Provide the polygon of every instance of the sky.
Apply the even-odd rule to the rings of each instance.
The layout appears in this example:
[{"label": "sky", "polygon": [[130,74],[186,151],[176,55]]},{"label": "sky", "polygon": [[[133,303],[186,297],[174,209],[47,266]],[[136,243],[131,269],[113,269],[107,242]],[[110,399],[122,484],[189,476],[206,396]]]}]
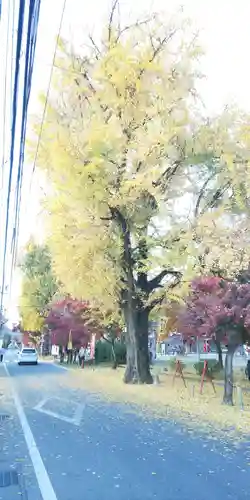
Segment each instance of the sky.
[{"label": "sky", "polygon": [[[208,2],[200,0],[183,0],[181,3],[177,0],[120,0],[122,20],[136,19],[146,13],[156,11],[167,11],[171,16],[181,4],[187,15],[192,18],[195,28],[199,30],[201,44],[205,52],[201,69],[205,76],[199,89],[208,114],[213,114],[221,110],[226,103],[234,103],[250,112],[249,90],[250,86],[250,71],[248,61],[249,57],[250,37],[249,23],[250,15],[250,0],[212,0]],[[34,113],[42,117],[42,110],[38,103],[39,92],[47,90],[55,46],[55,42],[59,27],[63,8],[64,0],[42,0],[33,80],[29,111],[30,118]],[[72,42],[76,47],[80,46],[88,32],[98,35],[107,17],[110,4],[110,0],[66,0],[61,35]],[[30,178],[33,165],[31,160],[26,157],[21,221],[20,246],[24,245],[31,234],[35,234],[39,238],[42,234],[42,227],[39,220],[39,198],[42,192],[37,174]],[[16,314],[16,308],[20,287],[20,275],[16,272],[13,287],[12,301],[10,307],[11,315]],[[0,152],[1,150],[1,126],[0,128]]]},{"label": "sky", "polygon": [[[227,103],[234,102],[245,109],[250,109],[249,89],[250,85],[250,69],[247,63],[249,55],[250,39],[249,21],[250,17],[250,0],[211,0],[207,2],[199,0],[183,0],[182,4],[187,15],[191,17],[200,33],[201,44],[205,51],[205,55],[202,61],[202,72],[206,75],[199,88],[204,103],[209,113],[217,112]],[[47,89],[55,45],[55,41],[59,28],[64,0],[42,0],[41,4],[40,23],[33,80],[33,87],[29,108],[30,114],[36,113],[42,117],[42,111],[38,103],[38,93]],[[110,4],[110,0],[94,0],[84,2],[83,0],[66,0],[66,6],[64,14],[61,35],[71,41],[76,47],[81,45],[87,33],[91,32],[98,33],[107,18]],[[180,6],[179,0],[135,0],[121,0],[121,14],[123,19],[135,19],[147,12],[160,11],[166,11],[166,3],[171,14]],[[27,199],[28,208],[31,202],[35,209],[26,208],[21,238],[21,242],[26,240],[27,234],[32,227],[38,236],[41,228],[37,220],[39,205],[37,193],[37,187],[34,176],[31,196],[28,186],[28,194],[23,196]],[[27,179],[29,174],[29,167],[27,163]]]}]

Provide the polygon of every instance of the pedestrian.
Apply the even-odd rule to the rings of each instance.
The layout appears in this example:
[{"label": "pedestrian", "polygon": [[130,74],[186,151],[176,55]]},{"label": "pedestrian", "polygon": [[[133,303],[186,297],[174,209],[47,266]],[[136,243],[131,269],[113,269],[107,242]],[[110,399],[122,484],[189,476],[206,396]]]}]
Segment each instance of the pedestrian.
[{"label": "pedestrian", "polygon": [[67,364],[72,364],[73,360],[73,351],[72,349],[68,349],[67,347]]},{"label": "pedestrian", "polygon": [[85,355],[85,349],[82,345],[79,351],[79,366],[83,368],[84,367]]},{"label": "pedestrian", "polygon": [[76,348],[74,348],[73,353],[73,364],[76,364],[77,363],[77,359],[78,351]]},{"label": "pedestrian", "polygon": [[3,358],[4,352],[3,348],[0,348],[0,362],[3,362]]},{"label": "pedestrian", "polygon": [[247,346],[246,345],[245,352],[247,359],[247,363],[245,371],[246,376],[249,381],[250,381],[250,348]]}]

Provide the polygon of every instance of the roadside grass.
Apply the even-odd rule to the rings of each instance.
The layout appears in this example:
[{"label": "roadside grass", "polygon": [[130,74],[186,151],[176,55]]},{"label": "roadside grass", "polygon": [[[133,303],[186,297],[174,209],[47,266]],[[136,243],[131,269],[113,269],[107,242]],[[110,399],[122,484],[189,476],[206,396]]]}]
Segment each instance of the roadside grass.
[{"label": "roadside grass", "polygon": [[[235,407],[222,406],[223,386],[217,386],[215,395],[211,385],[207,380],[204,385],[203,394],[199,393],[200,383],[200,378],[193,375],[190,380],[184,372],[187,385],[186,389],[181,379],[177,377],[173,386],[173,374],[158,372],[159,385],[125,385],[123,381],[124,367],[120,367],[114,371],[109,367],[100,365],[96,367],[87,367],[82,370],[78,369],[71,372],[73,376],[69,379],[74,387],[84,388],[111,402],[119,402],[127,405],[128,411],[135,411],[143,414],[145,418],[152,416],[159,418],[171,418],[181,421],[186,424],[189,429],[195,431],[198,427],[211,434],[216,430],[226,432],[227,437],[238,435],[239,439],[249,434],[250,426],[250,393],[242,389],[243,409],[239,406],[239,393],[234,393]],[[247,380],[244,385],[247,387]]]},{"label": "roadside grass", "polygon": [[[246,388],[249,384],[249,391],[250,389],[250,385],[246,379],[245,372],[245,368],[241,367],[234,367],[234,381],[235,385],[239,385]],[[170,362],[166,362],[165,364],[160,366],[154,365],[152,372],[157,375],[164,373],[173,377],[173,374],[175,370],[175,365]],[[201,376],[197,374],[194,368],[193,364],[184,365],[183,372],[185,379],[192,381],[196,381],[200,384]],[[224,381],[224,370],[214,373],[214,380],[216,384],[216,382],[223,383]]]},{"label": "roadside grass", "polygon": [[53,361],[54,359],[55,358],[51,355],[48,355],[44,356],[40,355],[39,358],[41,361]]}]

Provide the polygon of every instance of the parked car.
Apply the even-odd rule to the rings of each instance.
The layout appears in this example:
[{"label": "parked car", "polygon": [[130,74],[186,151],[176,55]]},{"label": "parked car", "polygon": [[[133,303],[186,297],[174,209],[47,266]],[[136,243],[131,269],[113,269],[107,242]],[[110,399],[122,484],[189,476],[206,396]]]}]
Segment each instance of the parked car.
[{"label": "parked car", "polygon": [[32,364],[37,365],[38,361],[38,356],[37,352],[35,348],[27,347],[23,347],[18,354],[18,363],[19,365],[26,364]]}]

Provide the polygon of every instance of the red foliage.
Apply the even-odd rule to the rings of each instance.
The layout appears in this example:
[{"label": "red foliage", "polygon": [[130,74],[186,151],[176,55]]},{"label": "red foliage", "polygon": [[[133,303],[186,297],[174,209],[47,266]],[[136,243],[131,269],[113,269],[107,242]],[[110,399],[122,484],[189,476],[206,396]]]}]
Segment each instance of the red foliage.
[{"label": "red foliage", "polygon": [[211,338],[219,333],[221,338],[233,331],[237,331],[240,335],[243,342],[250,338],[250,283],[242,284],[235,282],[229,282],[216,277],[201,277],[194,280],[191,285],[191,290],[187,302],[186,308],[181,315],[180,320],[182,331],[186,338],[192,336],[200,338]]},{"label": "red foliage", "polygon": [[23,331],[22,334],[22,344],[25,346],[33,345],[36,343],[35,341],[36,337],[39,342],[40,336],[38,332]]},{"label": "red foliage", "polygon": [[52,343],[66,347],[69,339],[69,333],[71,330],[72,342],[74,347],[79,347],[82,345],[87,345],[93,333],[97,333],[97,329],[95,325],[89,321],[90,309],[88,303],[74,299],[67,298],[57,302],[53,305],[47,317],[46,322],[52,333]]},{"label": "red foliage", "polygon": [[29,334],[29,332],[25,332],[27,331],[23,332],[22,337],[22,342],[24,346],[28,346],[30,341]]}]

